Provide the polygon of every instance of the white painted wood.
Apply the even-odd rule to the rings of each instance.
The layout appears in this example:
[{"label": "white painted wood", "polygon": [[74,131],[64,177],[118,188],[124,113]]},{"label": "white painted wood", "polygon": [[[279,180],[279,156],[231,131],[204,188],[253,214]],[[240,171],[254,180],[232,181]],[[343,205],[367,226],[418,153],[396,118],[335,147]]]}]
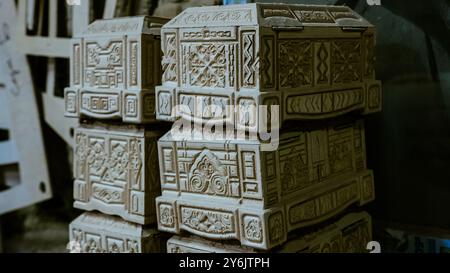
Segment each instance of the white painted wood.
[{"label": "white painted wood", "polygon": [[[9,29],[9,33],[17,33],[17,28],[25,29],[25,20],[19,20],[14,6],[14,2],[10,1],[2,1],[0,4],[0,23],[3,27],[0,39],[0,81],[5,84],[6,98],[9,107],[10,117],[10,138],[15,140],[18,160],[20,163],[20,184],[4,191],[0,192],[0,214],[15,210],[52,197],[51,189],[45,154],[44,145],[35,94],[26,56],[18,50],[17,41],[7,38],[11,35],[5,35],[5,30]],[[19,4],[24,3],[20,0]],[[25,10],[23,5],[22,12]],[[24,15],[20,18],[25,19]]]},{"label": "white painted wood", "polygon": [[26,55],[41,56],[59,58],[68,58],[70,54],[70,38],[59,38],[43,37],[37,36],[35,37],[25,36],[21,38],[17,37],[21,44],[18,45],[19,50]]},{"label": "white painted wood", "polygon": [[17,164],[19,161],[17,153],[16,144],[13,140],[8,140],[10,141],[0,141],[0,166],[4,165]]},{"label": "white painted wood", "polygon": [[114,17],[116,8],[117,0],[106,0],[105,6],[104,9],[103,19],[109,19]]},{"label": "white painted wood", "polygon": [[35,26],[35,16],[34,18],[35,10],[35,4],[36,6],[35,0],[27,0],[27,29],[29,30],[33,30]]},{"label": "white painted wood", "polygon": [[[86,29],[90,22],[90,8],[91,0],[83,0],[79,6],[72,6],[73,14],[73,29],[72,27],[73,32],[72,36],[75,37],[80,34]],[[70,47],[67,48],[70,49]]]}]

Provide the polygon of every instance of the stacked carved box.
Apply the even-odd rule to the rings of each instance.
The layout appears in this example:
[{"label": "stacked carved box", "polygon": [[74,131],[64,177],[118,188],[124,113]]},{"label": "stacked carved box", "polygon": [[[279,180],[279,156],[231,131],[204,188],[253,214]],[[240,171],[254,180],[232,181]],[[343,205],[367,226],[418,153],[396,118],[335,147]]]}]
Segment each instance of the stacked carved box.
[{"label": "stacked carved box", "polygon": [[162,251],[165,247],[160,234],[152,225],[156,224],[155,205],[155,197],[160,194],[159,171],[157,163],[157,139],[161,136],[161,132],[156,130],[154,86],[160,83],[161,73],[160,29],[165,19],[144,16],[94,21],[80,37],[75,37],[72,42],[70,67],[71,79],[70,87],[65,89],[65,116],[80,119],[80,126],[74,130],[74,207],[88,211],[72,222],[70,229],[71,245],[77,245],[78,252],[135,252]]},{"label": "stacked carved box", "polygon": [[[159,120],[174,121],[194,127],[190,134],[182,135],[173,130],[161,138],[158,143],[162,195],[156,200],[159,229],[184,236],[189,233],[211,240],[238,240],[241,246],[267,250],[285,244],[293,232],[318,224],[346,211],[352,204],[363,205],[374,199],[373,173],[366,166],[364,122],[353,118],[354,114],[366,114],[381,111],[381,83],[375,80],[374,63],[375,29],[370,23],[347,7],[313,5],[259,4],[189,8],[163,26],[161,36],[163,55],[162,85],[156,88],[156,115]],[[232,128],[232,133],[217,130],[223,123]],[[198,128],[202,129],[202,139],[189,137],[197,134]],[[206,134],[205,129],[215,127]]]}]

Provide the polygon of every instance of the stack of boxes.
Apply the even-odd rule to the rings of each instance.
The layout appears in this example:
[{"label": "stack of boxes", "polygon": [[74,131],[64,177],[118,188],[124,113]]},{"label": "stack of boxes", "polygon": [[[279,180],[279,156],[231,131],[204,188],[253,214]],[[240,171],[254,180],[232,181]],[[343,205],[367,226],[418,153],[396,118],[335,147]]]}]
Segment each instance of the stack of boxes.
[{"label": "stack of boxes", "polygon": [[156,222],[154,199],[160,194],[159,172],[157,162],[157,139],[162,135],[155,124],[155,95],[154,86],[160,83],[161,73],[160,26],[168,21],[160,18],[137,17],[109,20],[101,20],[93,22],[82,35],[73,39],[70,67],[71,80],[70,87],[65,89],[65,116],[80,119],[80,126],[74,131],[74,207],[87,211],[71,223],[69,230],[72,250],[78,252],[139,252],[162,251],[165,247],[165,242],[154,226]]},{"label": "stack of boxes", "polygon": [[[70,229],[71,242],[82,252],[137,252],[164,251],[166,243],[160,231],[175,234],[167,243],[167,252],[362,252],[371,238],[371,218],[366,212],[353,212],[374,199],[373,172],[366,167],[364,122],[356,116],[381,111],[381,84],[375,80],[374,63],[375,29],[371,24],[347,7],[274,4],[249,4],[243,5],[189,8],[167,23],[164,19],[139,17],[95,21],[72,45],[71,86],[65,90],[66,116],[79,118],[81,122],[74,134],[74,207],[88,211],[72,222]],[[155,120],[175,122],[170,132]],[[157,222],[159,232],[152,226]]]},{"label": "stack of boxes", "polygon": [[[168,241],[168,252],[329,251],[361,251],[371,238],[370,217],[365,213],[352,214],[338,219],[355,206],[363,206],[374,199],[373,173],[366,166],[364,122],[354,116],[381,111],[381,84],[375,80],[374,61],[375,29],[371,24],[347,7],[274,4],[250,4],[232,6],[188,8],[162,27],[163,70],[162,85],[156,88],[156,115],[159,120],[175,122],[190,130],[186,134],[173,129],[158,141],[158,148],[162,195],[156,199],[158,230],[178,234]],[[316,226],[321,226],[308,235],[301,233]]]}]

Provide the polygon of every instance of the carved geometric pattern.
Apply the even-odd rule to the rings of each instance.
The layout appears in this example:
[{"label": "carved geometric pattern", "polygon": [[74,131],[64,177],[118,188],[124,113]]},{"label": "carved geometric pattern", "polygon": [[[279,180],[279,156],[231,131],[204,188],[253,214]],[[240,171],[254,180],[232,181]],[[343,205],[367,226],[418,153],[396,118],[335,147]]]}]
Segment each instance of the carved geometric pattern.
[{"label": "carved geometric pattern", "polygon": [[273,56],[274,44],[274,37],[270,36],[266,36],[263,40],[263,59],[261,67],[263,86],[263,87],[268,88],[272,88],[274,85],[274,81],[273,83],[274,78],[273,74],[274,64]]},{"label": "carved geometric pattern", "polygon": [[323,42],[321,42],[317,54],[316,52],[318,59],[318,63],[316,64],[317,72],[319,73],[317,83],[319,84],[328,83],[328,72],[329,68],[327,62],[327,61],[329,54],[325,45]]},{"label": "carved geometric pattern", "polygon": [[289,96],[286,101],[286,112],[290,114],[323,114],[338,113],[342,111],[349,111],[362,105],[364,97],[362,88],[356,88],[354,89],[348,89],[340,91],[335,91],[322,93],[292,96]]},{"label": "carved geometric pattern", "polygon": [[165,34],[165,41],[163,51],[164,51],[164,55],[162,59],[163,79],[163,81],[177,81],[177,54],[176,41],[176,37],[175,33],[169,33]]},{"label": "carved geometric pattern", "polygon": [[326,9],[320,10],[318,9],[320,8],[308,8],[306,7],[302,9],[294,10],[294,12],[299,19],[301,21],[305,23],[334,23],[334,21]]},{"label": "carved geometric pattern", "polygon": [[242,61],[243,59],[242,74],[243,72],[242,81],[242,87],[254,87],[256,83],[256,67],[258,63],[258,56],[255,56],[255,32],[243,32],[242,35],[243,50],[243,54]]},{"label": "carved geometric pattern", "polygon": [[333,175],[347,172],[353,169],[355,160],[354,155],[353,146],[354,140],[353,127],[347,128],[339,128],[339,130],[329,130],[328,138],[329,146],[329,155],[328,155],[330,167],[330,171]]},{"label": "carved geometric pattern", "polygon": [[280,78],[280,87],[288,87],[293,88],[307,85],[311,85],[313,72],[312,65],[313,64],[312,57],[312,43],[308,40],[279,40],[279,67],[280,69],[278,74]]},{"label": "carved geometric pattern", "polygon": [[288,141],[284,142],[279,151],[280,155],[281,173],[281,186],[282,196],[287,194],[306,187],[312,183],[309,178],[308,171],[309,167],[307,146],[306,145],[306,136],[303,134],[291,140],[290,143]]},{"label": "carved geometric pattern", "polygon": [[123,86],[125,70],[123,56],[123,42],[119,41],[115,41],[110,43],[105,47],[101,47],[97,42],[90,42],[86,43],[86,53],[85,76],[85,83],[92,87],[103,88],[117,88]]},{"label": "carved geometric pattern", "polygon": [[241,98],[238,102],[238,124],[244,126],[254,126],[256,125],[257,117],[257,113],[258,109],[257,108],[254,100],[253,99]]},{"label": "carved geometric pattern", "polygon": [[99,213],[85,212],[77,218],[71,223],[69,228],[70,246],[71,253],[123,253],[161,252],[161,238],[155,229],[146,228],[136,224],[128,222],[119,218]]},{"label": "carved geometric pattern", "polygon": [[361,80],[361,44],[360,40],[350,39],[343,39],[332,42],[332,68],[331,70],[333,83],[342,83],[357,82]]},{"label": "carved geometric pattern", "polygon": [[183,45],[183,49],[186,54],[186,61],[187,68],[183,72],[188,79],[188,84],[192,86],[202,86],[224,88],[226,85],[227,59],[226,53],[228,46],[221,44],[192,44],[190,45]]}]

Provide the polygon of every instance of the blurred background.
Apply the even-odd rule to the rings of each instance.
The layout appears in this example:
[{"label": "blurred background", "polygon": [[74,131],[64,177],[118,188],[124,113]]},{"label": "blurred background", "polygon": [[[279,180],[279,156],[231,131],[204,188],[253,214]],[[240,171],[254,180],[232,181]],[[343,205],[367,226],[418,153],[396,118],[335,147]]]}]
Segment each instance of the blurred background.
[{"label": "blurred background", "polygon": [[[0,252],[65,252],[68,239],[68,225],[80,212],[72,208],[72,191],[71,146],[75,121],[63,117],[63,88],[68,86],[70,37],[95,19],[139,15],[151,15],[173,17],[187,7],[207,5],[249,3],[253,1],[179,0],[81,0],[81,6],[71,6],[64,0],[0,0]],[[450,252],[450,31],[450,1],[444,0],[425,1],[421,0],[399,1],[385,0],[287,1],[283,3],[348,5],[377,27],[376,72],[383,85],[383,112],[367,117],[367,145],[368,167],[375,172],[376,199],[369,208],[374,224],[374,239],[381,243],[382,252]],[[8,46],[13,39],[15,47]]]}]

